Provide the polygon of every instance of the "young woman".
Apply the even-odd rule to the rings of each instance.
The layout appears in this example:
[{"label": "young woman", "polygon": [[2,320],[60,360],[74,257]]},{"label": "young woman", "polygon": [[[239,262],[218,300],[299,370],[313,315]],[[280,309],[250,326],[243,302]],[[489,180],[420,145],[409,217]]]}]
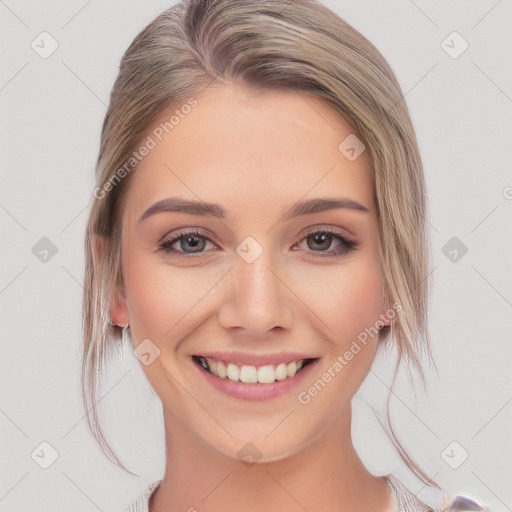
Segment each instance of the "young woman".
[{"label": "young woman", "polygon": [[[423,504],[392,475],[374,476],[364,467],[351,440],[351,400],[367,375],[381,344],[395,346],[399,359],[421,374],[423,361],[430,357],[427,324],[428,270],[425,185],[415,136],[399,85],[387,63],[371,43],[326,7],[311,0],[188,0],[165,11],[137,36],[122,60],[103,127],[94,198],[86,233],[83,387],[89,426],[109,458],[120,463],[102,435],[94,404],[107,357],[119,343],[135,351],[149,382],[162,402],[166,436],[166,465],[164,478],[150,485],[127,511],[299,511],[380,512],[441,510],[446,504]],[[406,453],[394,439],[399,452],[414,473],[428,485],[438,486]],[[462,510],[471,501],[459,496],[449,510]]]}]

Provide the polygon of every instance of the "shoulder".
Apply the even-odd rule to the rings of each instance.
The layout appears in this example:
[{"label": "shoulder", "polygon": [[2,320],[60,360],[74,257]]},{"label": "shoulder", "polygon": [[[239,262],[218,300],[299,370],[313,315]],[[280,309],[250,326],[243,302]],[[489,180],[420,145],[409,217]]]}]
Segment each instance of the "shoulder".
[{"label": "shoulder", "polygon": [[148,485],[148,487],[122,512],[148,512],[149,501],[152,495],[157,488],[160,484],[162,480],[158,480]]},{"label": "shoulder", "polygon": [[449,496],[446,492],[440,490],[436,497],[424,502],[403,485],[401,481],[392,475],[387,475],[386,477],[393,499],[397,512],[462,512],[471,511],[490,512],[490,510],[474,498],[464,494],[458,494]]},{"label": "shoulder", "polygon": [[[447,499],[446,494],[435,502],[425,503],[403,485],[402,482],[392,475],[388,475],[385,477],[389,487],[397,512],[463,512],[467,511],[484,512],[490,512],[490,510],[474,498],[463,494],[458,494]],[[161,479],[150,484],[123,512],[148,512],[149,499],[161,483]]]},{"label": "shoulder", "polygon": [[460,512],[471,511],[490,512],[490,509],[477,500],[473,497],[467,496],[463,494],[459,494],[452,498],[443,510],[443,512]]}]

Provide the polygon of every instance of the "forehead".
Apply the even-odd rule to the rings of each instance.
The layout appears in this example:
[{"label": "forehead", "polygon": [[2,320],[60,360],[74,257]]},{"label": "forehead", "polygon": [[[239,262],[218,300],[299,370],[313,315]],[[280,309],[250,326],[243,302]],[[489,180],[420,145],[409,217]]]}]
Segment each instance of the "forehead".
[{"label": "forehead", "polygon": [[340,143],[353,135],[353,127],[331,106],[317,98],[302,93],[287,91],[261,91],[238,85],[208,88],[199,95],[165,111],[149,129],[144,140],[152,147],[140,162],[133,174],[127,202],[139,212],[143,205],[173,195],[179,195],[192,199],[212,200],[222,204],[230,203],[229,210],[246,209],[261,203],[269,208],[276,204],[291,203],[307,196],[332,195],[337,193],[372,207],[373,191],[369,161],[365,152],[351,162],[340,149]]}]

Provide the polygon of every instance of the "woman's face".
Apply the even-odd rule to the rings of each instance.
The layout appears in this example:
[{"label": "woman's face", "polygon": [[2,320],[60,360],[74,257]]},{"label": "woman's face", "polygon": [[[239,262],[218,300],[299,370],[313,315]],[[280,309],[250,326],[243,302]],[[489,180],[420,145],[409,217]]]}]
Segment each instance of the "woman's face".
[{"label": "woman's face", "polygon": [[166,113],[154,125],[142,144],[148,149],[139,151],[140,163],[132,175],[122,219],[122,262],[125,287],[112,307],[112,317],[118,324],[127,324],[147,378],[162,401],[165,417],[233,459],[247,442],[257,447],[263,460],[276,460],[302,450],[350,415],[350,401],[371,367],[377,347],[374,325],[387,324],[377,254],[377,223],[368,155],[353,136],[339,146],[353,131],[350,125],[328,105],[313,97],[287,91],[255,91],[239,85],[207,89],[200,95]]}]

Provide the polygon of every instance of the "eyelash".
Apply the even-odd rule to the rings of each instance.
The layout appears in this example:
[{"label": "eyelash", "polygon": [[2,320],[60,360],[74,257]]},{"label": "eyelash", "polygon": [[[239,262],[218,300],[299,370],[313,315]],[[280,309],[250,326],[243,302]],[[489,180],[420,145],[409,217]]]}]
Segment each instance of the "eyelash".
[{"label": "eyelash", "polygon": [[[326,234],[339,240],[340,244],[337,249],[329,251],[310,251],[320,257],[340,257],[344,256],[350,252],[357,249],[359,244],[355,241],[349,239],[337,232],[327,229],[322,229],[311,232],[293,244],[294,246],[311,236],[321,234]],[[188,236],[194,236],[208,241],[214,243],[207,237],[203,235],[198,231],[193,229],[183,231],[169,238],[165,238],[159,243],[157,251],[161,251],[167,254],[173,253],[179,257],[183,257],[187,258],[194,257],[198,257],[195,255],[204,255],[204,252],[190,253],[183,252],[172,249],[172,245]]]}]

